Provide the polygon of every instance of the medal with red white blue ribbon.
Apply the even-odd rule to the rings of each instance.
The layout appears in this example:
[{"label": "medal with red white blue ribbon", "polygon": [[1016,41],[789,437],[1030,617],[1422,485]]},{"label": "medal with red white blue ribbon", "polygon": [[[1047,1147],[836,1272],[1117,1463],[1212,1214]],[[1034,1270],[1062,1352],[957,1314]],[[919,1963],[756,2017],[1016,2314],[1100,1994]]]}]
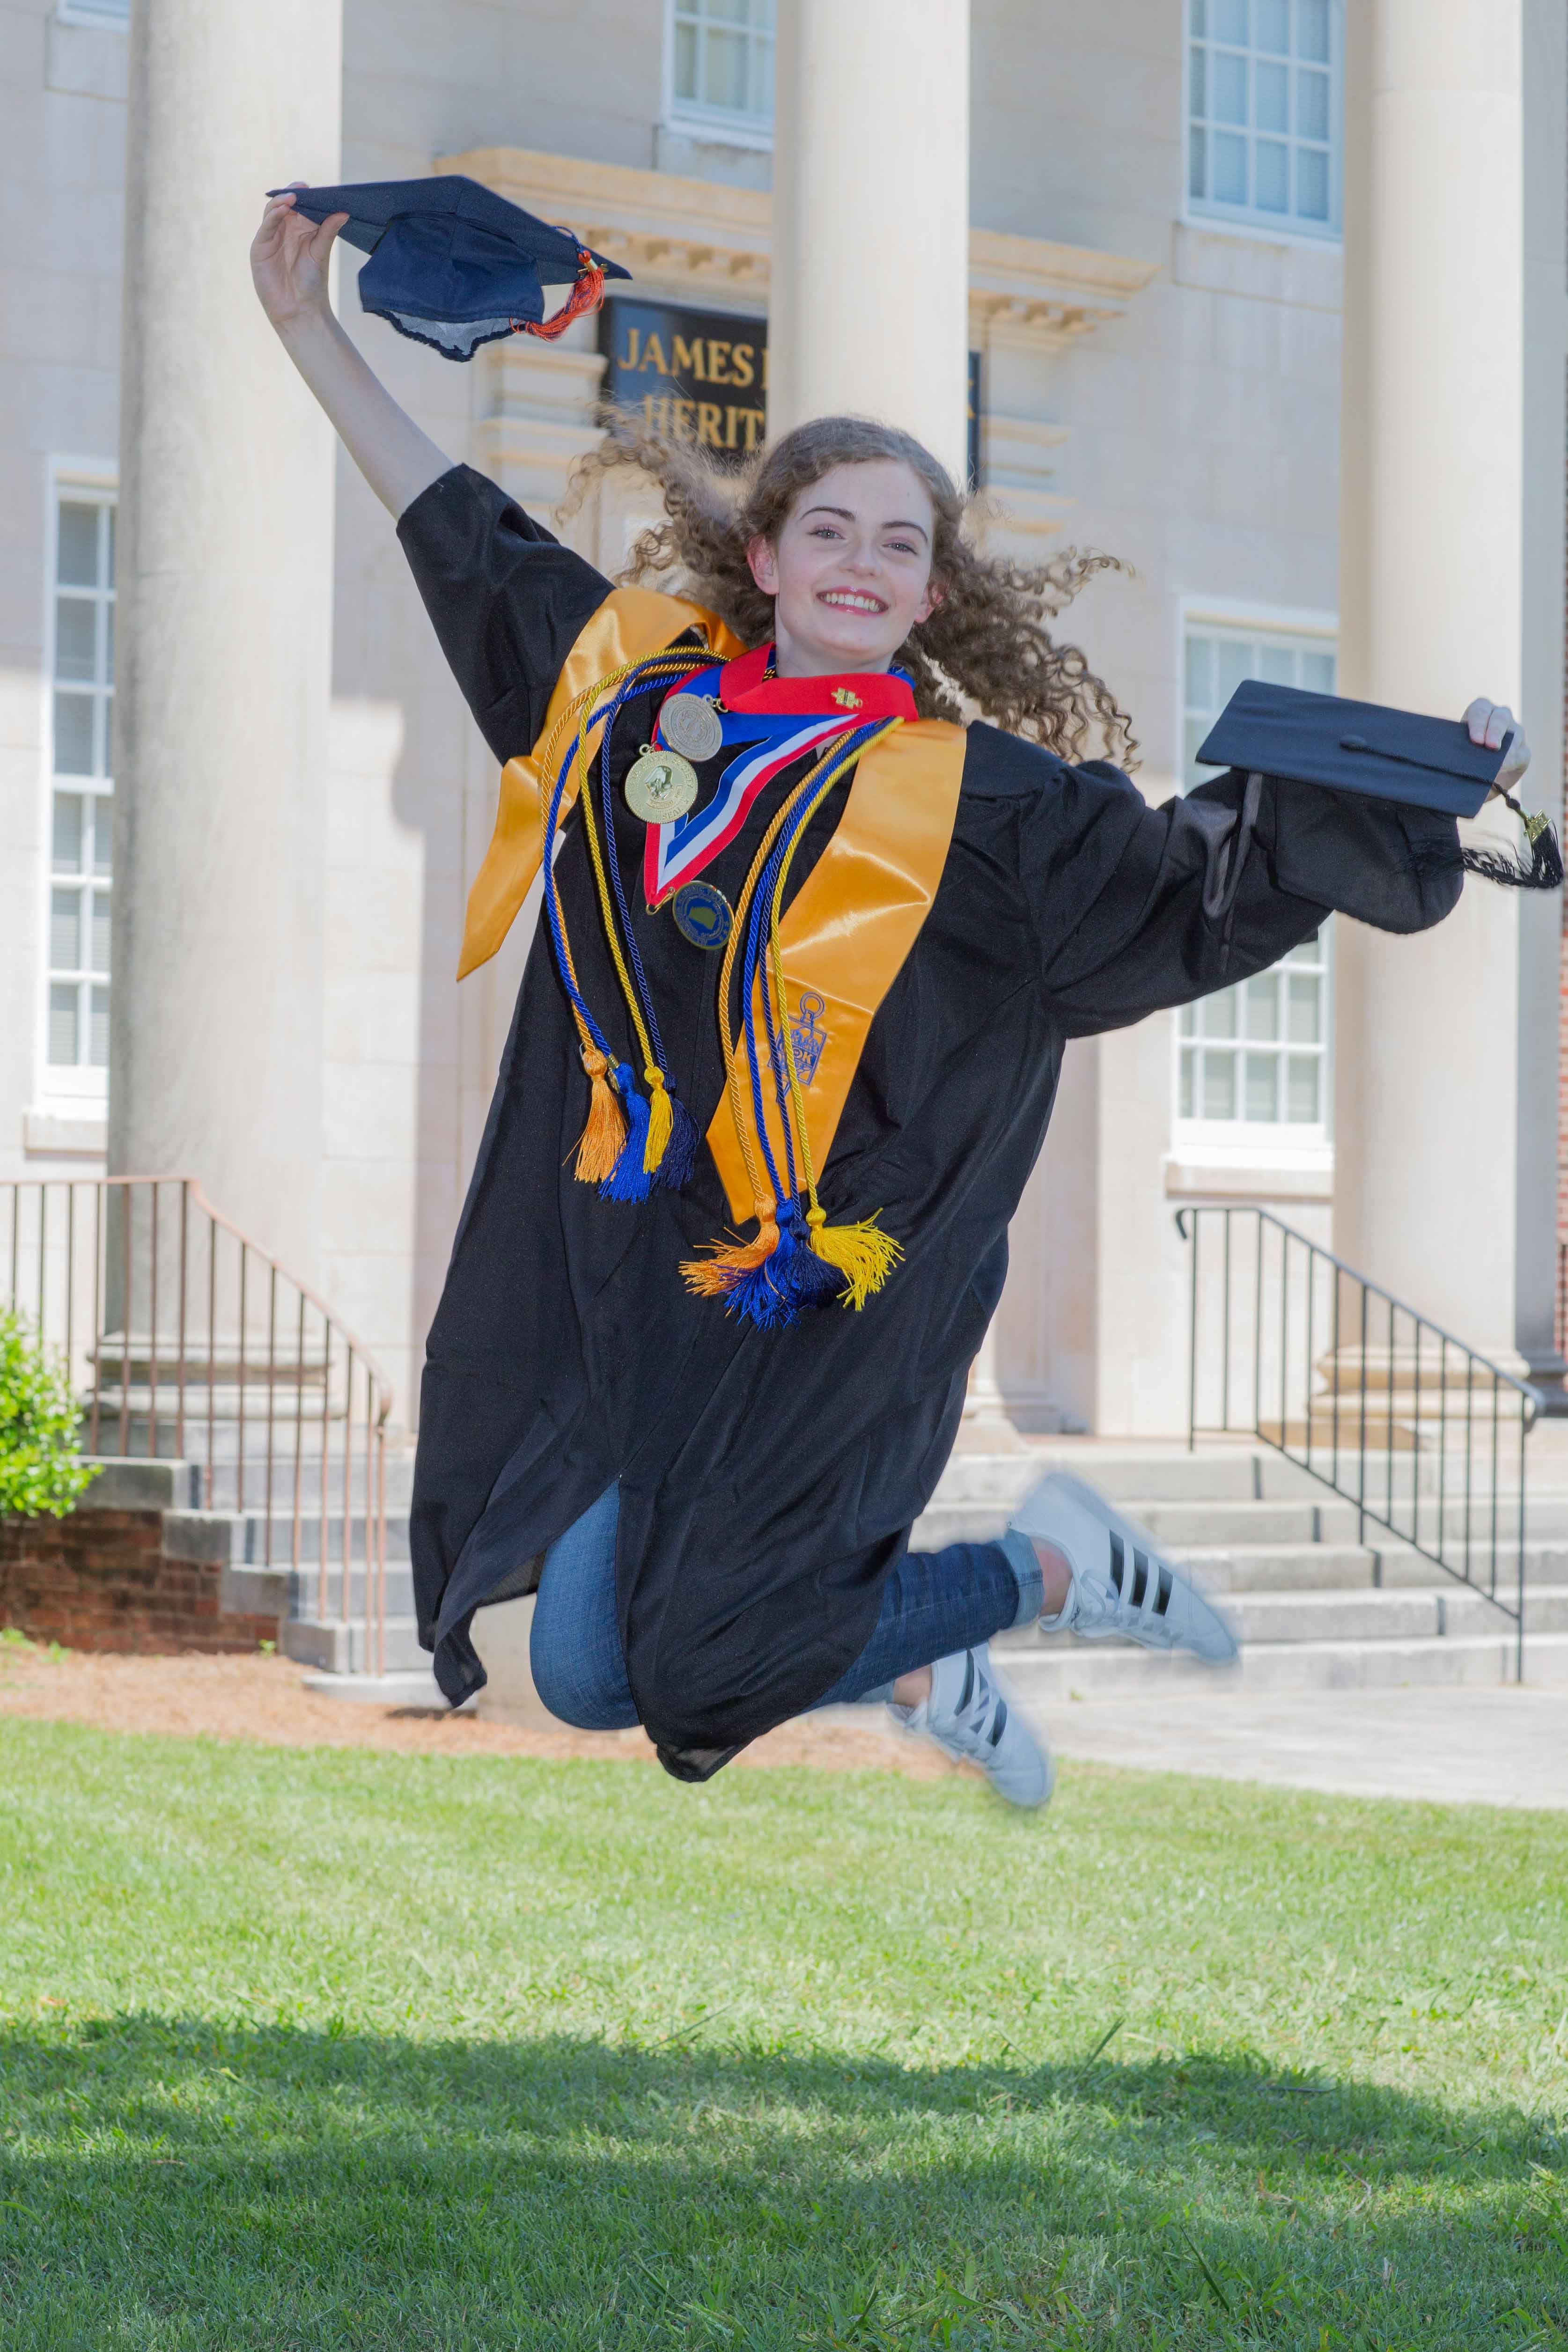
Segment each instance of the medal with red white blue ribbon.
[{"label": "medal with red white blue ribbon", "polygon": [[644,898],[655,908],[703,870],[740,834],[759,794],[792,764],[879,716],[917,717],[911,686],[901,671],[789,679],[769,678],[773,648],[766,646],[727,664],[714,666],[680,681],[679,694],[712,704],[722,732],[719,756],[730,755],[712,797],[677,819],[648,824],[645,844]]}]

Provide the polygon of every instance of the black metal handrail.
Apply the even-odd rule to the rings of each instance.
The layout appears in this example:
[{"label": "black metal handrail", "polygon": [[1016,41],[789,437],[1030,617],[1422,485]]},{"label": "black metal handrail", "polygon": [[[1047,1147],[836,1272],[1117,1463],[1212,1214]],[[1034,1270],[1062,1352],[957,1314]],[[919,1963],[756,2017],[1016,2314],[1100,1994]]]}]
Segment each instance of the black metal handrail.
[{"label": "black metal handrail", "polygon": [[0,1303],[23,1314],[42,1342],[67,1365],[79,1402],[84,1450],[99,1456],[170,1458],[197,1465],[203,1506],[245,1522],[247,1560],[289,1568],[315,1589],[315,1615],[354,1632],[368,1672],[383,1671],[385,1636],[385,1454],[394,1392],[372,1356],[320,1297],[208,1202],[195,1179],[110,1177],[0,1181]]},{"label": "black metal handrail", "polygon": [[1177,1229],[1190,1244],[1189,1451],[1199,1434],[1252,1434],[1357,1508],[1360,1542],[1371,1521],[1500,1611],[1515,1628],[1515,1675],[1522,1679],[1526,1521],[1525,1446],[1540,1402],[1530,1386],[1257,1203],[1206,1203],[1176,1212]]}]

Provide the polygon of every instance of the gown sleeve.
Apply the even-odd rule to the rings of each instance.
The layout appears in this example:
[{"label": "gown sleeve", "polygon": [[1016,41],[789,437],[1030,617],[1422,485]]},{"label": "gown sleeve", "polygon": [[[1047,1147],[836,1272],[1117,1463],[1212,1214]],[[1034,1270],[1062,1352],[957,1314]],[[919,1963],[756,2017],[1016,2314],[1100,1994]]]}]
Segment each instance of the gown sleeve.
[{"label": "gown sleeve", "polygon": [[583,558],[563,545],[483,475],[461,464],[447,470],[414,499],[397,522],[397,533],[447,659],[490,750],[500,763],[530,751],[542,730],[548,701],[572,645],[610,592],[610,583]]},{"label": "gown sleeve", "polygon": [[1098,761],[1073,768],[1016,743],[1047,770],[1024,801],[1020,827],[1020,875],[1035,926],[1042,984],[1057,1018],[1069,1036],[1095,1034],[1212,992],[1271,964],[1315,932],[1332,910],[1394,932],[1415,932],[1439,921],[1458,902],[1463,877],[1455,820],[1421,807],[1330,792],[1310,784],[1264,777],[1258,789],[1237,770],[1158,808],[1149,806],[1121,772]]}]

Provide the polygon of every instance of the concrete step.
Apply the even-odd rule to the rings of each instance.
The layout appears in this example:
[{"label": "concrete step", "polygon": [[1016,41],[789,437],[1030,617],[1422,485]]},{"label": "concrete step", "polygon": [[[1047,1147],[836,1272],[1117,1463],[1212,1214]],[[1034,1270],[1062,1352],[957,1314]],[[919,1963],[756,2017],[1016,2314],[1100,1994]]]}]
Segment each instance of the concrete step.
[{"label": "concrete step", "polygon": [[[1245,1687],[1252,1691],[1494,1685],[1514,1680],[1514,1630],[1499,1620],[1500,1632],[1473,1638],[1258,1643],[1247,1647],[1237,1667],[1217,1672],[1189,1659],[1164,1657],[1136,1649],[1079,1643],[1068,1647],[1012,1646],[1016,1637],[1003,1637],[994,1645],[1007,1678],[1026,1704],[1042,1706],[1157,1690]],[[1558,1686],[1568,1685],[1568,1633],[1543,1633],[1526,1643],[1526,1671],[1530,1682]]]},{"label": "concrete step", "polygon": [[[1485,1592],[1446,1581],[1421,1588],[1354,1591],[1231,1594],[1225,1605],[1245,1643],[1402,1640],[1419,1638],[1478,1638],[1496,1633],[1503,1620]],[[1568,1633],[1568,1586],[1542,1587],[1532,1591],[1526,1588],[1526,1633]]]},{"label": "concrete step", "polygon": [[[280,1631],[283,1654],[327,1674],[359,1675],[375,1670],[377,1662],[363,1621],[345,1624],[305,1616],[285,1621]],[[418,1644],[415,1618],[388,1614],[384,1627],[384,1654],[381,1662],[384,1672],[404,1672],[428,1665],[428,1654]]]},{"label": "concrete step", "polygon": [[[269,1517],[258,1509],[225,1515],[235,1528],[240,1554],[247,1562],[269,1561],[288,1565],[295,1559],[293,1510],[275,1508]],[[324,1556],[331,1570],[339,1572],[342,1559],[344,1524],[341,1512],[328,1512],[324,1523],[319,1511],[300,1509],[298,1559],[302,1567],[313,1567]],[[409,1557],[409,1520],[406,1513],[388,1510],[385,1519],[385,1556],[387,1563],[406,1562]],[[352,1513],[348,1524],[350,1561],[357,1569],[365,1559],[365,1522],[363,1513]]]},{"label": "concrete step", "polygon": [[938,1483],[936,1497],[945,1502],[979,1501],[1011,1504],[1051,1471],[1066,1471],[1086,1479],[1131,1507],[1139,1497],[1157,1496],[1180,1499],[1250,1498],[1257,1493],[1258,1476],[1254,1451],[1241,1447],[1216,1449],[1191,1454],[1174,1446],[1143,1449],[1106,1448],[1090,1440],[1033,1445],[1026,1452],[992,1454],[963,1452],[952,1454]]}]

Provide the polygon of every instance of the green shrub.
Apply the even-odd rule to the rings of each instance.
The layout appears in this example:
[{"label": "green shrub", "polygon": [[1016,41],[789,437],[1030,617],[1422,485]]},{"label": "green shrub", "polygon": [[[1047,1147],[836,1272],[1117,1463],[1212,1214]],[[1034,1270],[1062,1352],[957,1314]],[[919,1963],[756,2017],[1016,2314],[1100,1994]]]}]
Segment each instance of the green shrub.
[{"label": "green shrub", "polygon": [[0,1308],[0,1516],[66,1516],[97,1472],[81,1462],[79,1440],[79,1414],[67,1364],[46,1349],[17,1314]]}]

